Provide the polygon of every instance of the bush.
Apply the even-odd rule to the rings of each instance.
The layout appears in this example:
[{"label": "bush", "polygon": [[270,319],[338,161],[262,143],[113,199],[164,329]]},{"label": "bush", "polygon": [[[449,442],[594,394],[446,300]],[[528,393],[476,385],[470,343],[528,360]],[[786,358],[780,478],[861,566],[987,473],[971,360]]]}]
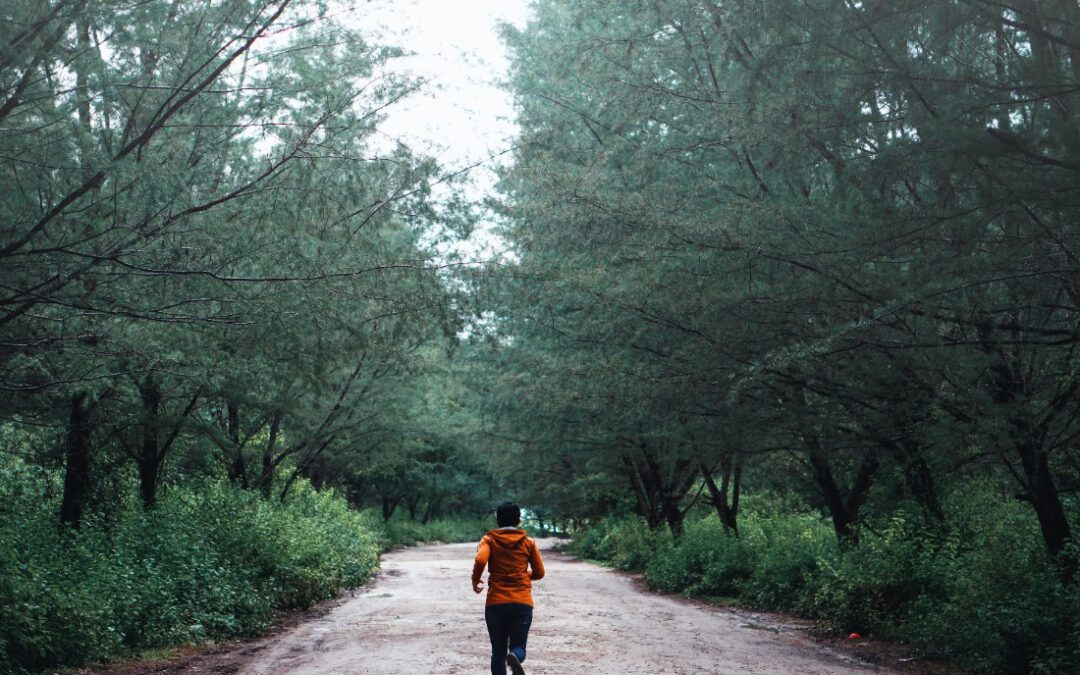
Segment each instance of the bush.
[{"label": "bush", "polygon": [[582,532],[580,537],[576,537],[570,547],[571,551],[584,558],[608,564],[623,570],[634,571],[644,570],[662,545],[670,543],[671,537],[669,530],[663,529],[653,532],[642,519],[635,517],[611,517],[602,520]]},{"label": "bush", "polygon": [[754,567],[753,553],[745,541],[730,535],[718,534],[721,527],[715,515],[687,523],[683,536],[676,541],[667,543],[660,547],[645,567],[647,584],[658,590],[700,597],[735,596],[741,592],[743,583],[750,577]]},{"label": "bush", "polygon": [[740,526],[740,537],[753,560],[749,578],[743,583],[741,600],[754,608],[802,613],[810,613],[810,598],[818,581],[822,566],[836,559],[838,552],[833,528],[819,514],[802,511],[774,514],[746,511]]},{"label": "bush", "polygon": [[574,533],[570,543],[567,547],[568,551],[584,559],[605,563],[610,563],[614,555],[613,541],[608,536],[615,520],[608,518],[587,525]]},{"label": "bush", "polygon": [[275,609],[303,607],[368,580],[378,564],[378,540],[369,523],[339,496],[299,483],[286,503],[269,500],[216,479],[170,486],[152,512],[131,504],[107,525],[89,518],[78,533],[58,528],[56,499],[41,499],[48,482],[28,469],[8,462],[0,472],[0,671],[21,672],[101,660],[147,648],[256,633],[266,628]]},{"label": "bush", "polygon": [[740,520],[740,537],[725,535],[715,514],[689,516],[683,536],[673,540],[666,531],[650,532],[640,517],[607,518],[576,534],[571,550],[576,554],[621,568],[645,571],[646,582],[656,590],[699,597],[733,596],[742,604],[761,609],[788,611],[819,619],[835,629],[907,642],[929,655],[948,658],[985,673],[1051,673],[1080,672],[1080,583],[1064,584],[1045,552],[1037,526],[1026,504],[989,499],[975,491],[956,495],[948,505],[948,528],[928,526],[919,516],[899,510],[886,519],[860,528],[860,545],[840,548],[830,523],[820,514],[766,500],[749,501]]},{"label": "bush", "polygon": [[924,597],[941,597],[946,590],[944,577],[948,575],[949,555],[954,540],[939,543],[922,531],[915,529],[903,514],[897,514],[879,531],[863,530],[860,545],[847,548],[833,556],[820,558],[815,582],[810,586],[805,608],[812,615],[825,619],[838,630],[877,634],[888,637],[902,637],[897,620],[903,618],[913,602]]},{"label": "bush", "polygon": [[451,543],[477,541],[489,530],[494,527],[494,523],[486,522],[490,519],[478,517],[457,516],[435,519],[425,523],[395,516],[385,523],[375,510],[366,511],[367,516],[378,523],[383,535],[383,545],[384,549],[415,545],[421,543]]},{"label": "bush", "polygon": [[990,503],[973,495],[959,495],[950,506],[952,529],[946,542],[920,559],[922,577],[934,578],[926,593],[910,605],[899,633],[930,653],[958,660],[980,670],[1010,673],[1028,673],[1034,669],[1049,673],[1080,672],[1080,585],[1064,585],[1046,553],[1036,524],[1031,517],[1030,507],[1019,502]]}]

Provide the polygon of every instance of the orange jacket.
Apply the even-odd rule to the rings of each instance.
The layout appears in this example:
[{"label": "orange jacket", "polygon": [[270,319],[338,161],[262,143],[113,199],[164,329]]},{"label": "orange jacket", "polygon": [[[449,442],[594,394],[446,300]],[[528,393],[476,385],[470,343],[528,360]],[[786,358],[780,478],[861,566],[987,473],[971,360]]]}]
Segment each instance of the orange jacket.
[{"label": "orange jacket", "polygon": [[543,578],[545,573],[543,563],[536,544],[523,530],[501,528],[487,532],[479,543],[472,573],[472,581],[474,586],[480,583],[485,566],[489,569],[486,606],[508,603],[519,603],[533,606],[531,591],[531,581]]}]

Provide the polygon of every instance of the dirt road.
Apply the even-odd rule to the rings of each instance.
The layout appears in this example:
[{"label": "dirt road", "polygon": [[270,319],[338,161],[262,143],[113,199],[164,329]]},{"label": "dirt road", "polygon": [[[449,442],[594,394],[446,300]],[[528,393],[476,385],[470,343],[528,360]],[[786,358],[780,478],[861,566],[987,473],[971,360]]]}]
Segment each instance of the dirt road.
[{"label": "dirt road", "polygon": [[[801,631],[768,618],[641,592],[631,577],[562,556],[547,548],[544,554],[548,577],[534,585],[535,612],[525,667],[530,675],[724,674],[787,675],[861,675],[891,672],[854,661],[814,643]],[[407,549],[385,555],[379,579],[321,618],[296,627],[246,652],[247,658],[238,671],[241,675],[330,674],[368,675],[486,673],[489,653],[483,615],[483,597],[472,594],[468,579],[475,545],[461,544]]]}]

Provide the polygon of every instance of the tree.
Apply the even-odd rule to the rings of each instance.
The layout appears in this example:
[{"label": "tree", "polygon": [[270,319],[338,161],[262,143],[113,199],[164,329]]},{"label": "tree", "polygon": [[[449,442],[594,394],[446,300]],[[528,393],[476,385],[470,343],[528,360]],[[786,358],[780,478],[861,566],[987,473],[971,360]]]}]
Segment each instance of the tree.
[{"label": "tree", "polygon": [[797,449],[843,539],[851,536],[863,505],[894,465],[904,490],[933,518],[941,519],[936,469],[981,465],[989,447],[1032,506],[1050,553],[1060,557],[1071,535],[1058,484],[1076,482],[1069,458],[1076,398],[1070,357],[1076,341],[1070,213],[1075,213],[1071,152],[1075,141],[1074,42],[1065,29],[1076,10],[1052,3],[912,2],[898,3],[580,3],[540,3],[528,31],[508,31],[524,132],[515,166],[504,178],[510,238],[536,284],[505,312],[518,323],[510,333],[522,352],[546,343],[535,338],[541,325],[565,338],[558,347],[564,370],[625,354],[621,372],[649,373],[626,384],[636,395],[615,396],[597,417],[617,420],[631,399],[650,428],[670,426],[677,412],[765,407],[735,420],[773,420],[759,446]]},{"label": "tree", "polygon": [[[379,152],[369,143],[384,109],[420,86],[382,69],[396,55],[338,21],[319,2],[148,2],[135,5],[59,0],[53,4],[18,2],[5,9],[6,48],[0,61],[0,137],[6,182],[0,219],[0,309],[0,384],[7,413],[66,428],[67,487],[62,520],[77,526],[96,466],[117,468],[127,457],[138,469],[143,504],[151,508],[171,466],[195,461],[184,456],[211,442],[221,447],[220,461],[237,481],[269,494],[274,475],[290,462],[293,480],[318,457],[362,441],[379,398],[389,395],[380,378],[408,370],[416,346],[453,334],[457,319],[451,295],[420,236],[441,215],[430,202],[431,183],[445,180],[436,164],[401,147]],[[262,442],[257,471],[249,468],[247,442]]]}]

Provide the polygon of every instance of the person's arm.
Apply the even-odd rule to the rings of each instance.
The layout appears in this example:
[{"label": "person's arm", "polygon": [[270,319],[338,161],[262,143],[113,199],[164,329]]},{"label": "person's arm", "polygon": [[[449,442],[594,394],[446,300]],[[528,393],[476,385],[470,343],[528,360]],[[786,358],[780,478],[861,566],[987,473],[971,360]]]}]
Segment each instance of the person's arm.
[{"label": "person's arm", "polygon": [[541,580],[545,575],[545,569],[535,540],[533,539],[530,554],[531,580]]},{"label": "person's arm", "polygon": [[489,561],[490,553],[490,546],[486,536],[480,540],[474,562],[472,577],[472,584],[474,592],[478,594],[482,592],[483,586],[481,580],[484,569]]}]

